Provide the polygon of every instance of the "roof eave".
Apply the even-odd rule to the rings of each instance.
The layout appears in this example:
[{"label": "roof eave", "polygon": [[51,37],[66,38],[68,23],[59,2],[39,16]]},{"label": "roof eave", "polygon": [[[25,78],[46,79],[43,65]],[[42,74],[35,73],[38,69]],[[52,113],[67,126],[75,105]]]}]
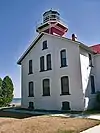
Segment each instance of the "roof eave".
[{"label": "roof eave", "polygon": [[31,44],[21,57],[19,59],[17,62],[18,66],[19,64],[20,66],[22,61],[29,52],[34,46],[38,41],[44,34],[45,33],[40,33],[42,34],[39,34],[36,38]]},{"label": "roof eave", "polygon": [[82,46],[85,44],[81,44],[78,46],[89,52],[93,54],[95,54],[95,52],[91,50],[88,46]]}]

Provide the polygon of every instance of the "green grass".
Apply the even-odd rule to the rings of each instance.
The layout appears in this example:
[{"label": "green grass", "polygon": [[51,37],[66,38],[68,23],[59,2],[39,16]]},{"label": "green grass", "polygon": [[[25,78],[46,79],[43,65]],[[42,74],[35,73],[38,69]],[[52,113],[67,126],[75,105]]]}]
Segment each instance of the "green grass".
[{"label": "green grass", "polygon": [[100,110],[86,110],[88,111],[84,111],[83,114],[100,114]]}]

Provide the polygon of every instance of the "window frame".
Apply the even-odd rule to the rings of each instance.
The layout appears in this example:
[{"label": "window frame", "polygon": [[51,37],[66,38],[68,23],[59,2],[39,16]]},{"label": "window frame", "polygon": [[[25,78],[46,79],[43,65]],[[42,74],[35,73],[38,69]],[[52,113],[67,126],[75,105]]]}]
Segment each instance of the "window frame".
[{"label": "window frame", "polygon": [[[48,78],[46,78],[42,80],[42,85],[43,95],[41,96],[50,96],[50,79]],[[44,83],[47,79],[48,83],[48,87],[45,87]],[[45,89],[48,89],[48,93],[47,95],[47,90],[45,93]]]},{"label": "window frame", "polygon": [[[42,50],[48,49],[47,42],[47,40],[46,40],[42,42]],[[46,43],[46,44],[45,45],[45,43]]]},{"label": "window frame", "polygon": [[[61,67],[60,68],[69,66],[67,65],[67,61],[66,50],[67,49],[62,49],[60,52],[60,59]],[[65,58],[63,58],[63,52],[65,52],[64,55],[65,53]],[[64,63],[65,61],[65,65]]]},{"label": "window frame", "polygon": [[89,66],[92,67],[93,67],[93,59],[91,54],[89,53],[88,52],[89,62]]},{"label": "window frame", "polygon": [[29,73],[27,74],[33,74],[33,63],[32,59],[30,60],[29,61],[29,71],[28,69]]},{"label": "window frame", "polygon": [[[31,80],[28,84],[28,92],[29,96],[27,97],[34,97],[34,82],[32,81]],[[31,89],[30,85],[31,86],[30,84],[32,84],[32,91]]]},{"label": "window frame", "polygon": [[[45,60],[44,56],[41,56],[40,59],[40,72],[46,71],[45,70]],[[43,58],[43,63],[42,61]]]},{"label": "window frame", "polygon": [[[47,70],[52,70],[52,66],[51,59],[51,54],[47,54],[46,56],[46,60]],[[50,57],[50,58],[49,59],[49,57]]]},{"label": "window frame", "polygon": [[[62,108],[60,109],[65,110],[67,110],[65,111],[71,110],[70,104],[71,103],[67,101],[63,101],[62,104]],[[66,103],[68,108],[65,108],[64,104],[65,105]]]},{"label": "window frame", "polygon": [[[91,94],[95,94],[96,93],[95,82],[95,76],[94,75],[90,75],[91,88]],[[93,81],[92,79],[93,76]],[[91,82],[92,81],[94,82]],[[93,87],[93,88],[92,89],[92,87]]]},{"label": "window frame", "polygon": [[[67,76],[62,76],[61,79],[61,94],[59,95],[71,95],[69,89],[69,77]],[[62,83],[64,82],[63,79],[66,78],[68,86],[66,86],[68,90],[69,91],[65,91],[64,88],[65,84]],[[68,80],[67,81],[67,79],[68,79]]]},{"label": "window frame", "polygon": [[34,102],[30,101],[28,107],[28,109],[32,109],[30,110],[34,109]]}]

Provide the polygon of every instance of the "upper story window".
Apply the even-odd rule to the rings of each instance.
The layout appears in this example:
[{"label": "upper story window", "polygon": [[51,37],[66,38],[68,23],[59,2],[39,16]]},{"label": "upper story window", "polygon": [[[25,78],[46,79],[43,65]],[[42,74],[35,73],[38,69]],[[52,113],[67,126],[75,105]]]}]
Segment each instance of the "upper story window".
[{"label": "upper story window", "polygon": [[51,66],[51,54],[49,54],[46,56],[47,64],[47,70],[51,70],[52,69]]},{"label": "upper story window", "polygon": [[33,73],[32,66],[32,60],[29,60],[29,74],[32,74]]},{"label": "upper story window", "polygon": [[47,40],[46,40],[44,41],[43,42],[43,49],[42,50],[49,48],[47,46]]},{"label": "upper story window", "polygon": [[65,76],[61,77],[61,95],[69,95],[69,80],[68,76]]},{"label": "upper story window", "polygon": [[65,49],[60,51],[61,63],[61,67],[66,67],[67,66],[66,55],[66,50]]},{"label": "upper story window", "polygon": [[94,94],[95,92],[95,85],[94,76],[92,75],[90,76],[91,80],[91,93]]},{"label": "upper story window", "polygon": [[30,83],[29,81],[29,97],[33,97],[34,95],[34,88],[32,80]]},{"label": "upper story window", "polygon": [[91,54],[87,54],[89,55],[89,66],[91,66],[92,68],[93,64],[92,59],[92,55]]},{"label": "upper story window", "polygon": [[43,82],[43,96],[50,96],[50,80],[48,79],[44,79]]},{"label": "upper story window", "polygon": [[44,56],[41,56],[40,59],[40,71],[44,71],[45,70],[44,63]]}]

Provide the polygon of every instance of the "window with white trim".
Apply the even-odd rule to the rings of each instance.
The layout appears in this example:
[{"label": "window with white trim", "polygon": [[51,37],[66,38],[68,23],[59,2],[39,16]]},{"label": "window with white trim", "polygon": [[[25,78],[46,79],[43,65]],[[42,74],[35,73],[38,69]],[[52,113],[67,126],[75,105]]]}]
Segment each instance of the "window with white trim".
[{"label": "window with white trim", "polygon": [[44,79],[42,84],[43,86],[43,96],[50,96],[50,79]]}]

